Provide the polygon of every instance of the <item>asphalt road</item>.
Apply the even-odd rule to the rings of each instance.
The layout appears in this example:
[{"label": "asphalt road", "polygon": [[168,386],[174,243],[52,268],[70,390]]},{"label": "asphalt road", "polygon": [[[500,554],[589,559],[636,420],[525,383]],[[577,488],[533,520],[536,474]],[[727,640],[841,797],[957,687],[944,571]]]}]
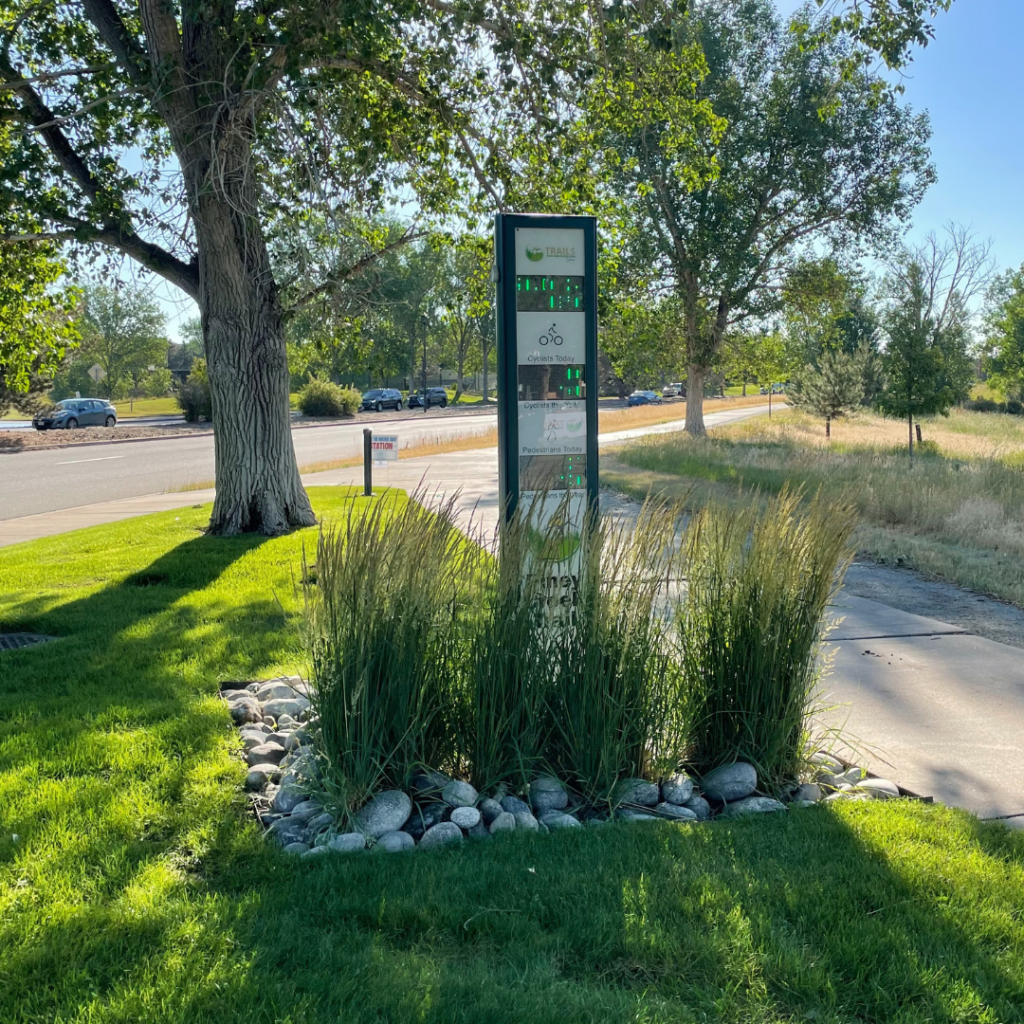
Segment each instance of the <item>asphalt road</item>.
[{"label": "asphalt road", "polygon": [[[117,442],[0,454],[0,520],[211,483],[214,478],[214,452],[212,432],[197,436]],[[402,447],[428,441],[478,435],[488,432],[496,423],[496,412],[443,413],[433,409],[428,415],[418,411],[362,415],[354,422],[334,425],[294,426],[292,434],[299,466],[362,455],[362,429],[369,425],[378,433],[397,433]]]}]

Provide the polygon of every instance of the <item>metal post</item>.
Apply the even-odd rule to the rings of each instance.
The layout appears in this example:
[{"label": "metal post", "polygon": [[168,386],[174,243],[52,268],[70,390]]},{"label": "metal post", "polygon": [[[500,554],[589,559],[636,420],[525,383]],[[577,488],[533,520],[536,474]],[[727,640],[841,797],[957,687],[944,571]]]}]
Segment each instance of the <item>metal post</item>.
[{"label": "metal post", "polygon": [[363,435],[364,477],[364,496],[373,496],[372,483],[372,428],[363,428]]}]

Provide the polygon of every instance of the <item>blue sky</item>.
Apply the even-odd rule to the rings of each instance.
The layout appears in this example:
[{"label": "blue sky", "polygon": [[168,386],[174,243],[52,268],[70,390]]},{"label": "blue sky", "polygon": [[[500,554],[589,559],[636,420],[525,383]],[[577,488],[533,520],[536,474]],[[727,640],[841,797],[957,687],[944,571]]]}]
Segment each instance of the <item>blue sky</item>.
[{"label": "blue sky", "polygon": [[[972,226],[979,238],[990,239],[999,270],[1024,264],[1024,133],[1021,128],[1024,99],[1024,61],[1019,54],[1024,37],[1024,0],[954,0],[951,11],[938,17],[934,39],[925,49],[918,49],[904,75],[905,101],[917,109],[928,109],[932,123],[932,157],[939,177],[915,212],[907,240],[916,241],[950,221]],[[170,286],[155,286],[168,316],[168,325],[174,335],[181,320],[197,314],[195,307]],[[779,0],[780,10],[787,15],[802,5],[794,0]]]}]

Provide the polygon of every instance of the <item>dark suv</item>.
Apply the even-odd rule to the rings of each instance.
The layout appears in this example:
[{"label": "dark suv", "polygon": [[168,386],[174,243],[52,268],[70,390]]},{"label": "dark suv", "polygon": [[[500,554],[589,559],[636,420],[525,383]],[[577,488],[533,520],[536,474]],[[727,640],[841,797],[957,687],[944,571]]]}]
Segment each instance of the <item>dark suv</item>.
[{"label": "dark suv", "polygon": [[425,394],[425,399],[423,389],[409,394],[408,403],[409,408],[423,407],[424,405],[428,408],[433,405],[437,405],[442,408],[446,408],[448,401],[447,391],[442,387],[427,387]]},{"label": "dark suv", "polygon": [[114,427],[117,421],[116,410],[112,404],[102,399],[67,399],[57,403],[53,408],[38,413],[33,419],[33,425],[37,430],[56,429],[72,429],[88,426],[99,426]]},{"label": "dark suv", "polygon": [[395,389],[373,389],[363,394],[359,411],[375,411],[380,412],[387,408],[392,408],[396,410],[402,410],[403,402],[401,392]]}]

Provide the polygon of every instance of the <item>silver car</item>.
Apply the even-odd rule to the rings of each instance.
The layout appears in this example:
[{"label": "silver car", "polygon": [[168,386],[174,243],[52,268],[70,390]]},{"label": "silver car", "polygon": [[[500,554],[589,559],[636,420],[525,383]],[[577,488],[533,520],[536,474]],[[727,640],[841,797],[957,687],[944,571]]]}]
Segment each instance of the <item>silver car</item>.
[{"label": "silver car", "polygon": [[98,426],[115,427],[117,420],[116,410],[112,404],[106,400],[77,398],[60,401],[52,408],[36,414],[32,422],[36,430],[57,429],[72,429],[88,426]]}]

